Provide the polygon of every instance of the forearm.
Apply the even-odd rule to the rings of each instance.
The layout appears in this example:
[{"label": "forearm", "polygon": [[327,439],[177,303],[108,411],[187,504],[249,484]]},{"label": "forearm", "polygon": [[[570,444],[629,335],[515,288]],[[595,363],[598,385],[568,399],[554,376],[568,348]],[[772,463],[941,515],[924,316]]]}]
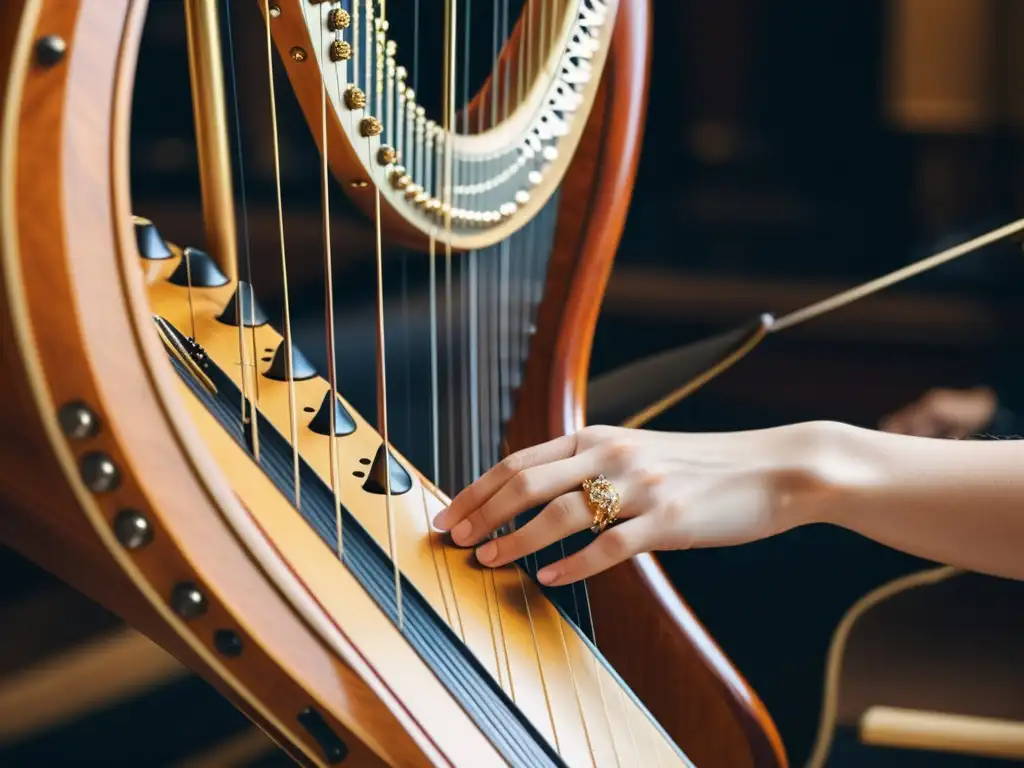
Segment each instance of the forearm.
[{"label": "forearm", "polygon": [[893,548],[932,560],[994,575],[1024,579],[1024,441],[963,441],[920,438],[849,428],[837,430],[836,446],[823,453],[822,468],[829,490],[808,504],[810,520],[840,525]]}]

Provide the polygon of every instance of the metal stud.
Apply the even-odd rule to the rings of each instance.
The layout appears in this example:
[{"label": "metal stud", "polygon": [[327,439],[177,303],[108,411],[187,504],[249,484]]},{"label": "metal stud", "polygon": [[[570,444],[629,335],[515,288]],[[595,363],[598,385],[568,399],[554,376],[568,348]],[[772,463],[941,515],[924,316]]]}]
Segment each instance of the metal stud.
[{"label": "metal stud", "polygon": [[45,67],[50,67],[55,65],[61,61],[65,55],[67,46],[65,41],[60,35],[48,35],[41,38],[36,45],[36,54],[39,64]]},{"label": "metal stud", "polygon": [[205,596],[194,582],[181,582],[173,588],[170,601],[172,609],[182,618],[188,620],[197,618],[206,613],[208,606]]},{"label": "metal stud", "polygon": [[102,452],[92,452],[83,456],[80,461],[80,474],[87,487],[95,493],[102,493],[114,490],[120,483],[120,474],[115,464],[107,454]]},{"label": "metal stud", "polygon": [[302,48],[297,46],[290,49],[290,56],[294,61],[299,62],[304,62],[307,58],[307,52]]},{"label": "metal stud", "polygon": [[153,537],[153,528],[148,519],[138,511],[131,509],[125,509],[118,513],[113,526],[116,537],[121,545],[127,550],[135,550],[143,548],[151,542]]},{"label": "metal stud", "polygon": [[92,410],[85,404],[79,401],[73,401],[63,406],[58,413],[58,418],[63,432],[68,438],[79,440],[94,436],[99,430],[99,420]]},{"label": "metal stud", "polygon": [[398,159],[397,151],[392,147],[388,145],[383,145],[378,148],[377,157],[378,163],[385,166],[395,164]]},{"label": "metal stud", "polygon": [[242,654],[243,648],[243,643],[240,637],[233,631],[226,629],[220,629],[215,632],[214,637],[214,644],[216,649],[223,655],[230,658],[236,658]]}]

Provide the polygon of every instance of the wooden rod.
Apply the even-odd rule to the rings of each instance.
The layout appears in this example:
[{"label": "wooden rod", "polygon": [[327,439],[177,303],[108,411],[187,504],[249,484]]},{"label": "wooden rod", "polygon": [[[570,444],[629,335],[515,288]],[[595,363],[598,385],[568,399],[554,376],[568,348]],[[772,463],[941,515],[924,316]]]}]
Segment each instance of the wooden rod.
[{"label": "wooden rod", "polygon": [[860,738],[863,743],[874,746],[942,752],[1007,759],[1024,759],[1024,723],[997,719],[879,706],[873,706],[866,711],[860,721]]},{"label": "wooden rod", "polygon": [[232,281],[237,281],[237,237],[223,67],[217,1],[213,0],[184,0],[191,87],[197,145],[207,251],[221,270]]}]

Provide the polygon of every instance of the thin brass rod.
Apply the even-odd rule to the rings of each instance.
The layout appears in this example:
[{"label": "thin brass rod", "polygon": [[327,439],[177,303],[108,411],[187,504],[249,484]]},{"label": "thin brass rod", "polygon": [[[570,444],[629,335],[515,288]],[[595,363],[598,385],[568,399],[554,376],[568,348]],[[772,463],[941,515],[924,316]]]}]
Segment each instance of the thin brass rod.
[{"label": "thin brass rod", "polygon": [[233,191],[220,33],[217,0],[184,0],[191,87],[197,145],[206,242],[205,247],[218,267],[233,282],[237,281],[237,235]]},{"label": "thin brass rod", "polygon": [[920,260],[875,279],[793,312],[775,321],[771,328],[771,332],[777,332],[810,320],[938,267],[944,264],[1004,240],[1024,234],[1024,219],[1020,219],[931,256]]}]

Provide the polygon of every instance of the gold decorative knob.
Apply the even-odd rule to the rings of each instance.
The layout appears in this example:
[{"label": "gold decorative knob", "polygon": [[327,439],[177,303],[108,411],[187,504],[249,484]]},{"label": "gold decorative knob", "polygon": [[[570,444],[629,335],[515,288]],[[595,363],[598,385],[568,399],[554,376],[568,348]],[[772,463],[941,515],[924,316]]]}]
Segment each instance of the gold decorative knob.
[{"label": "gold decorative knob", "polygon": [[352,47],[347,41],[337,40],[330,45],[330,57],[332,61],[337,62],[348,60],[352,57]]},{"label": "gold decorative knob", "polygon": [[382,165],[391,165],[397,162],[398,158],[397,151],[392,147],[388,145],[383,145],[379,147],[377,154],[377,160]]},{"label": "gold decorative knob", "polygon": [[328,16],[328,28],[332,31],[338,31],[343,30],[349,27],[351,22],[350,13],[346,10],[341,8],[337,8],[331,10]]},{"label": "gold decorative knob", "polygon": [[347,108],[351,110],[361,109],[365,108],[367,102],[365,93],[358,86],[352,85],[346,89],[344,96],[344,101]]},{"label": "gold decorative knob", "polygon": [[379,135],[382,131],[382,126],[379,120],[372,116],[368,116],[361,119],[360,124],[360,132],[362,136],[367,138]]},{"label": "gold decorative knob", "polygon": [[393,188],[400,190],[408,187],[411,183],[411,177],[406,173],[406,169],[401,166],[396,166],[391,172],[389,177]]}]

